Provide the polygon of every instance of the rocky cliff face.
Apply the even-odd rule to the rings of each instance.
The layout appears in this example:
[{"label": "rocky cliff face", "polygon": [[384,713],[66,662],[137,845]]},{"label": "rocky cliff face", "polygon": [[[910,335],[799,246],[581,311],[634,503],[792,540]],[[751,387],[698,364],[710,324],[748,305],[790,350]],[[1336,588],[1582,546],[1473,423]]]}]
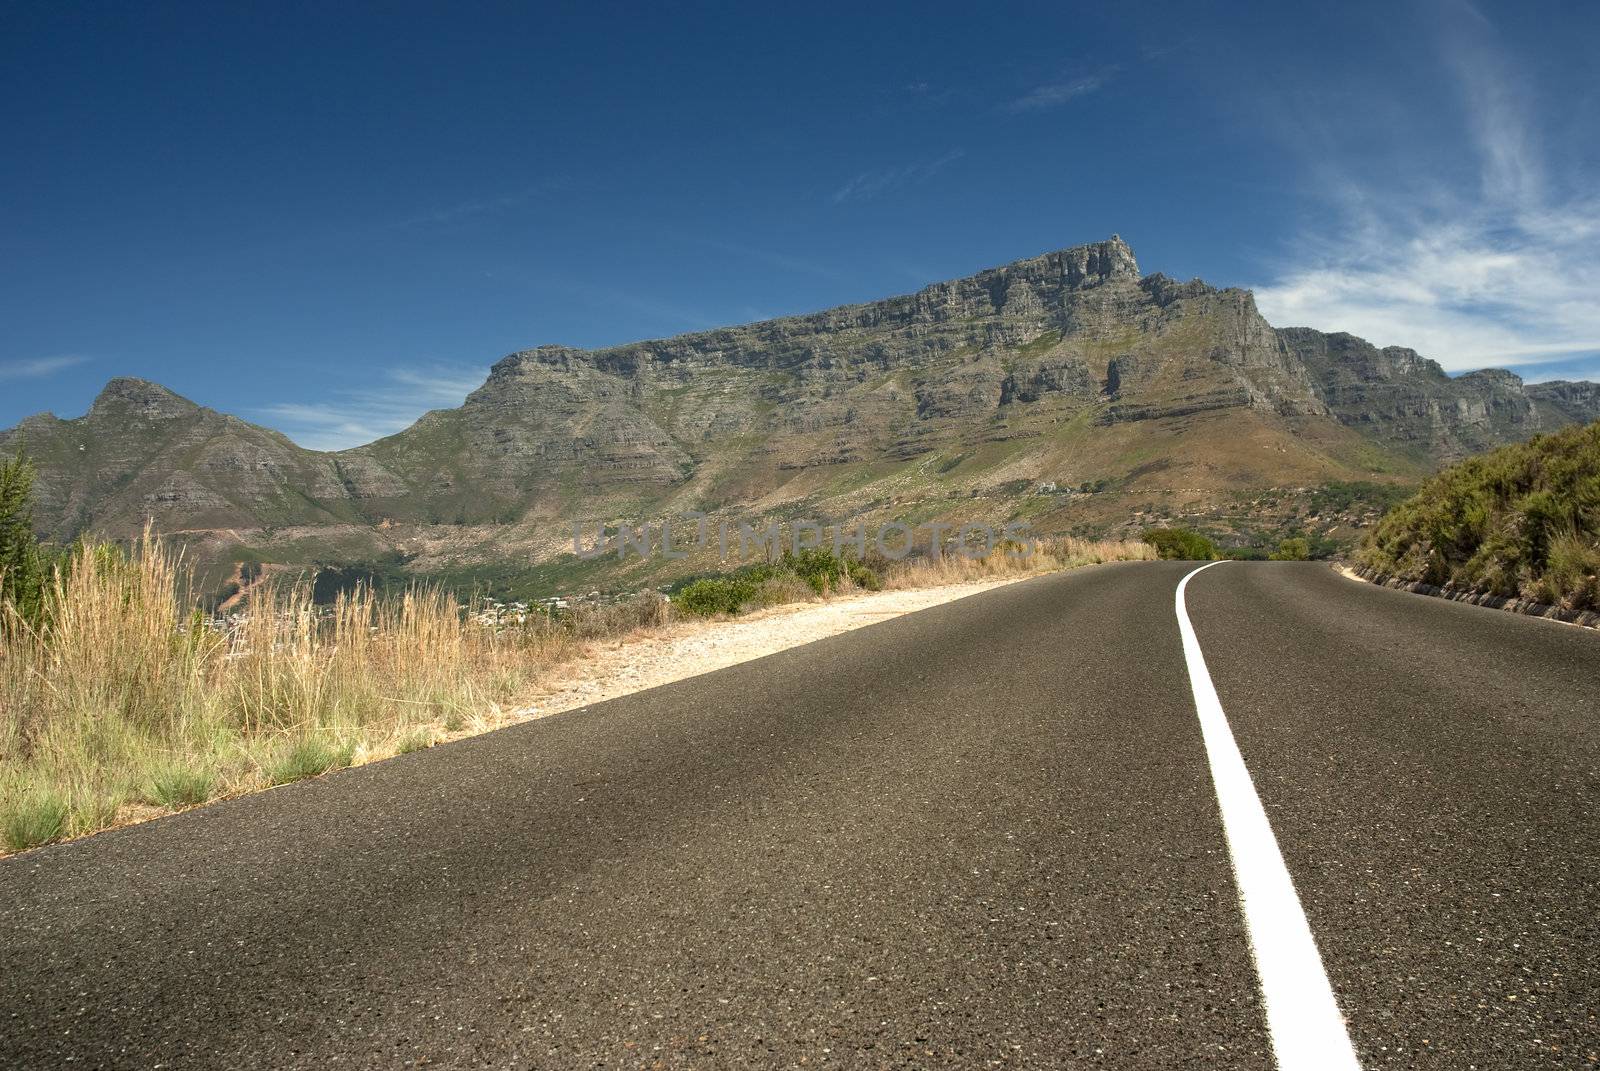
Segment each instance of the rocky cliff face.
[{"label": "rocky cliff face", "polygon": [[1541,417],[1541,422],[1547,426],[1559,426],[1565,424],[1581,424],[1600,418],[1600,383],[1585,381],[1552,381],[1528,385],[1524,389]]},{"label": "rocky cliff face", "polygon": [[1400,346],[1379,349],[1361,339],[1344,333],[1326,334],[1307,328],[1284,328],[1277,333],[1311,373],[1319,396],[1337,420],[1388,446],[1418,452],[1436,461],[1448,461],[1569,424],[1600,419],[1600,384],[1560,382],[1527,386],[1513,373],[1492,368],[1452,378],[1436,363]]},{"label": "rocky cliff face", "polygon": [[1142,274],[1128,244],[1115,237],[929,286],[914,294],[799,316],[592,351],[549,345],[509,355],[459,409],[431,412],[401,434],[334,455],[302,450],[280,435],[194,405],[153,384],[116,379],[79,420],[32,417],[4,438],[24,441],[42,466],[40,516],[56,535],[93,527],[122,534],[151,517],[168,530],[532,525],[575,516],[634,515],[666,508],[819,510],[832,516],[929,509],[933,500],[983,499],[1039,481],[1114,484],[1132,493],[1221,492],[1371,476],[1377,456],[1385,473],[1418,473],[1446,459],[1568,423],[1600,419],[1600,386],[1573,382],[1525,386],[1510,372],[1485,371],[1453,379],[1409,349],[1378,349],[1353,336],[1267,325],[1248,292]]},{"label": "rocky cliff face", "polygon": [[[1132,251],[1119,237],[928,287],[916,294],[814,314],[588,352],[551,345],[507,356],[462,407],[353,454],[373,460],[381,472],[426,472],[457,513],[475,521],[516,512],[532,499],[548,498],[567,476],[597,491],[624,485],[716,484],[726,461],[785,470],[913,458],[938,450],[972,450],[987,442],[1036,438],[1082,414],[1101,424],[1156,420],[1236,407],[1280,415],[1321,416],[1327,411],[1304,364],[1260,316],[1249,293],[1141,275]],[[361,493],[396,515],[418,520],[424,486],[411,484],[412,495],[388,496],[362,485]]]}]

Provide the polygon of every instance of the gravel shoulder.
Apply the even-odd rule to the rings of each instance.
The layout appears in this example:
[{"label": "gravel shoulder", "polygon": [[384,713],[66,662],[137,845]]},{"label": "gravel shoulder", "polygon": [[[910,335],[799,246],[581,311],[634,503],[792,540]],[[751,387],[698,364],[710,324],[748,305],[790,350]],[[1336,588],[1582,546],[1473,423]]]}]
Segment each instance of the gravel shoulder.
[{"label": "gravel shoulder", "polygon": [[591,705],[727,667],[1030,578],[1026,575],[916,589],[886,591],[831,598],[825,602],[786,604],[728,620],[680,621],[659,630],[592,644],[584,656],[554,668],[548,680],[519,707],[507,714],[506,723],[529,720]]}]

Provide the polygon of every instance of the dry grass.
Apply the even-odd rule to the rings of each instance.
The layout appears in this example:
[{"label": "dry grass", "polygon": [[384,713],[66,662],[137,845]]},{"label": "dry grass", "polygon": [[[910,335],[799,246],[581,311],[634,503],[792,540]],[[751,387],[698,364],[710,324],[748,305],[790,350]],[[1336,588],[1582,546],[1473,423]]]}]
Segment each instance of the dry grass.
[{"label": "dry grass", "polygon": [[11,613],[0,619],[0,851],[90,832],[116,823],[119,811],[151,806],[173,809],[423,747],[437,738],[503,721],[504,708],[540,672],[579,653],[587,639],[617,635],[666,620],[661,599],[643,598],[580,612],[558,622],[537,614],[524,626],[494,629],[471,623],[464,608],[444,593],[424,588],[386,598],[361,589],[326,609],[313,606],[308,586],[258,590],[227,633],[185,610],[186,577],[178,557],[149,538],[130,556],[106,547],[82,549],[49,594],[47,616],[36,630]]},{"label": "dry grass", "polygon": [[[487,628],[444,592],[424,588],[389,597],[358,589],[329,608],[313,606],[308,586],[258,587],[226,632],[186,609],[187,576],[178,557],[148,536],[130,555],[105,546],[82,548],[48,594],[46,617],[37,629],[0,607],[0,853],[88,833],[127,821],[403,753],[514,721],[513,703],[556,665],[581,655],[589,642],[657,630],[671,622],[671,605],[651,595],[582,610],[557,621],[540,614],[515,627]],[[1147,545],[1063,540],[1022,559],[1000,551],[978,561],[950,555],[936,561],[896,563],[883,578],[887,588],[914,588],[1044,572],[1112,559],[1152,557]],[[795,578],[761,589],[762,605],[819,598],[810,586]],[[822,596],[848,593],[848,581]]]},{"label": "dry grass", "polygon": [[889,589],[908,589],[1012,576],[1034,575],[1112,561],[1131,560],[1154,560],[1157,556],[1154,548],[1140,541],[1096,541],[1065,537],[1039,541],[1031,554],[1020,554],[1017,546],[1001,546],[983,557],[969,557],[956,553],[946,553],[937,558],[919,558],[893,563],[884,571],[883,586]]}]

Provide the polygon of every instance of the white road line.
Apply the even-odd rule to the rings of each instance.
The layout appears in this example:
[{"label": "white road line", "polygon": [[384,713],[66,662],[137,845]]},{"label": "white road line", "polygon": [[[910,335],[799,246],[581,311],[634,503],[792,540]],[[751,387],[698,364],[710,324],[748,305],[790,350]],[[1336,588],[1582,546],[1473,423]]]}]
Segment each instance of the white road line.
[{"label": "white road line", "polygon": [[1177,586],[1175,606],[1185,657],[1265,1006],[1267,1022],[1278,1066],[1284,1071],[1359,1071],[1359,1064],[1305,915],[1264,810],[1220,704],[1185,606],[1185,588],[1195,575],[1222,562],[1214,562],[1189,572]]}]

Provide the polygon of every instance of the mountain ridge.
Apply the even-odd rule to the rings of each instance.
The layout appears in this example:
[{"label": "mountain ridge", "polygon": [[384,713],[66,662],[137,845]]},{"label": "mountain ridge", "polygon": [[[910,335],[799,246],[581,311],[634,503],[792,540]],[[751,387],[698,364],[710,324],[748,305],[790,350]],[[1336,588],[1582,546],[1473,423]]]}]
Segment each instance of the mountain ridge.
[{"label": "mountain ridge", "polygon": [[[40,528],[59,539],[87,530],[125,536],[151,518],[164,530],[265,532],[208,547],[212,557],[245,551],[321,560],[390,556],[412,563],[558,553],[552,524],[681,510],[777,512],[884,519],[942,509],[966,517],[1025,514],[1058,529],[1106,529],[1267,488],[1356,480],[1412,480],[1474,451],[1600,417],[1600,385],[1566,381],[1529,385],[1502,369],[1449,377],[1438,363],[1402,347],[1379,348],[1346,333],[1268,325],[1248,291],[1142,273],[1131,248],[1118,238],[1042,254],[889,298],[747,324],[587,350],[550,343],[504,356],[458,408],[429,411],[407,429],[359,447],[322,453],[138,379],[114,378],[82,418],[35,415],[0,436],[4,449],[24,440],[40,464]],[[1023,489],[1037,484],[1113,486],[1124,516],[1106,498],[1041,504]],[[306,545],[284,549],[286,529]]]}]

